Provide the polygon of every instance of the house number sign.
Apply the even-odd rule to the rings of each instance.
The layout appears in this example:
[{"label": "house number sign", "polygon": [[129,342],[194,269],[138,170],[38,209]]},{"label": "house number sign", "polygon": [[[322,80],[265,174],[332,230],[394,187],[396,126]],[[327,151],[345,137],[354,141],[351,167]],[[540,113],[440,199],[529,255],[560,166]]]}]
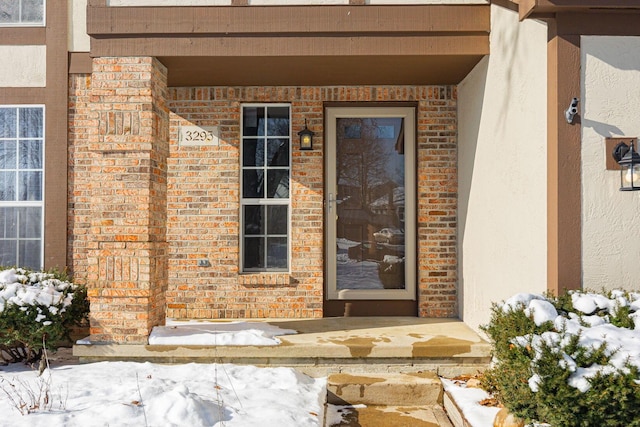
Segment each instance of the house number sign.
[{"label": "house number sign", "polygon": [[202,145],[213,146],[219,146],[218,126],[181,126],[179,134],[179,142],[181,146],[198,146]]}]

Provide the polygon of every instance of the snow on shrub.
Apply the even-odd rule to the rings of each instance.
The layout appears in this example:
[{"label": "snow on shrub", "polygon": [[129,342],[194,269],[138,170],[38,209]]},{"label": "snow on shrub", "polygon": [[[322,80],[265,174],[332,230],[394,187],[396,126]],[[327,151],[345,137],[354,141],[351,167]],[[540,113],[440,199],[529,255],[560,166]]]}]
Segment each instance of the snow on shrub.
[{"label": "snow on shrub", "polygon": [[494,343],[494,364],[485,374],[484,385],[514,414],[528,421],[548,422],[555,427],[572,426],[640,426],[640,293],[613,291],[605,294],[590,292],[572,291],[560,297],[549,297],[531,294],[518,294],[501,304],[493,304],[491,322],[482,328]]},{"label": "snow on shrub", "polygon": [[63,274],[56,272],[36,272],[20,268],[13,268],[0,271],[0,361],[13,362],[23,360],[31,362],[39,359],[42,352],[43,346],[54,347],[67,338],[71,327],[79,324],[87,318],[89,308],[85,288],[69,282]]}]

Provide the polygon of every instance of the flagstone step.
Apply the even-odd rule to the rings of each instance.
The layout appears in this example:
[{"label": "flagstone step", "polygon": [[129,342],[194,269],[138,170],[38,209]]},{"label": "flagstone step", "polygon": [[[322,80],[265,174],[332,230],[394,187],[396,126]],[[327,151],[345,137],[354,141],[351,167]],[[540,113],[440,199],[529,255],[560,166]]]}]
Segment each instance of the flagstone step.
[{"label": "flagstone step", "polygon": [[341,406],[328,404],[327,407],[326,427],[453,427],[442,407],[437,405],[425,406],[373,406],[369,405]]},{"label": "flagstone step", "polygon": [[326,376],[332,373],[348,373],[355,375],[376,373],[433,371],[443,377],[452,377],[463,374],[474,374],[487,368],[491,357],[491,345],[458,319],[436,319],[401,317],[386,317],[350,318],[299,319],[274,319],[264,321],[281,329],[295,330],[296,334],[279,336],[280,344],[271,346],[259,345],[214,346],[177,344],[169,345],[120,344],[88,340],[89,344],[75,345],[73,352],[81,363],[108,360],[145,361],[163,363],[212,362],[291,367],[312,376]]},{"label": "flagstone step", "polygon": [[443,386],[438,376],[432,372],[412,372],[408,373],[362,374],[357,375],[343,373],[329,375],[327,380],[328,402],[332,404],[347,404],[354,405],[359,404],[393,406],[410,406],[441,405],[443,401]]}]

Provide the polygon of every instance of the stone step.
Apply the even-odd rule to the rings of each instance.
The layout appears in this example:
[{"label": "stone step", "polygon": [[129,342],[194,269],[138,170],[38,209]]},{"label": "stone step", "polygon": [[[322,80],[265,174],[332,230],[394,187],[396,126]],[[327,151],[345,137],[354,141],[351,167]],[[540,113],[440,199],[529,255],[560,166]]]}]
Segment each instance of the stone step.
[{"label": "stone step", "polygon": [[326,427],[453,427],[442,407],[437,405],[416,407],[414,406],[368,406],[364,405],[346,406],[331,405],[327,405],[326,422]]},{"label": "stone step", "polygon": [[328,375],[327,386],[328,395],[327,400],[330,404],[354,405],[359,404],[389,406],[415,406],[420,407],[432,405],[441,405],[443,401],[443,386],[438,376],[432,372],[410,372],[406,373],[353,374],[345,373]]}]

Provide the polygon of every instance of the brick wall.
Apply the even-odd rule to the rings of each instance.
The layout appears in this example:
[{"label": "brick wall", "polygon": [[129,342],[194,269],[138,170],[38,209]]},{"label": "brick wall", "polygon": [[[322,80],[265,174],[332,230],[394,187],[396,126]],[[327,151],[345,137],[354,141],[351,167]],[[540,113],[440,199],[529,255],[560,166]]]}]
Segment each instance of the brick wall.
[{"label": "brick wall", "polygon": [[164,322],[167,277],[166,210],[166,160],[168,153],[168,110],[166,106],[166,68],[153,58],[99,58],[94,60],[90,81],[84,76],[72,76],[70,119],[72,134],[69,144],[72,164],[70,169],[72,201],[70,219],[72,264],[77,282],[87,284],[91,305],[90,323],[92,339],[97,341],[144,342],[152,326]]},{"label": "brick wall", "polygon": [[[69,146],[69,253],[75,281],[89,285],[92,305],[91,324],[94,337],[118,342],[143,342],[151,326],[164,322],[164,316],[182,318],[322,317],[324,258],[323,245],[324,220],[323,111],[325,102],[406,102],[417,106],[418,244],[417,249],[419,316],[450,317],[457,316],[456,267],[457,160],[456,155],[456,88],[447,86],[409,87],[228,87],[166,88],[166,69],[153,58],[96,58],[93,75],[72,75],[70,79]],[[245,103],[272,102],[291,103],[293,134],[307,124],[315,132],[314,151],[300,151],[293,140],[291,179],[292,221],[291,273],[239,274],[239,244],[240,108]],[[180,125],[219,126],[219,146],[180,146],[177,139]],[[198,267],[200,258],[210,260],[210,267]]]},{"label": "brick wall", "polygon": [[[167,238],[169,245],[169,284],[167,294],[167,316],[181,318],[208,318],[321,317],[323,296],[323,160],[323,111],[325,102],[412,102],[418,105],[417,139],[418,153],[418,287],[420,316],[451,317],[457,315],[456,286],[456,214],[457,192],[456,149],[456,93],[453,87],[384,87],[227,87],[169,88],[169,106],[171,113],[171,143],[169,165]],[[306,117],[310,129],[315,130],[314,151],[300,151],[294,142],[292,172],[292,247],[291,272],[287,274],[239,274],[239,148],[241,103],[282,102],[291,104],[292,129],[302,129]],[[181,147],[178,143],[179,125],[219,126],[221,144],[216,147]],[[197,267],[198,258],[210,260],[212,267]]]}]

